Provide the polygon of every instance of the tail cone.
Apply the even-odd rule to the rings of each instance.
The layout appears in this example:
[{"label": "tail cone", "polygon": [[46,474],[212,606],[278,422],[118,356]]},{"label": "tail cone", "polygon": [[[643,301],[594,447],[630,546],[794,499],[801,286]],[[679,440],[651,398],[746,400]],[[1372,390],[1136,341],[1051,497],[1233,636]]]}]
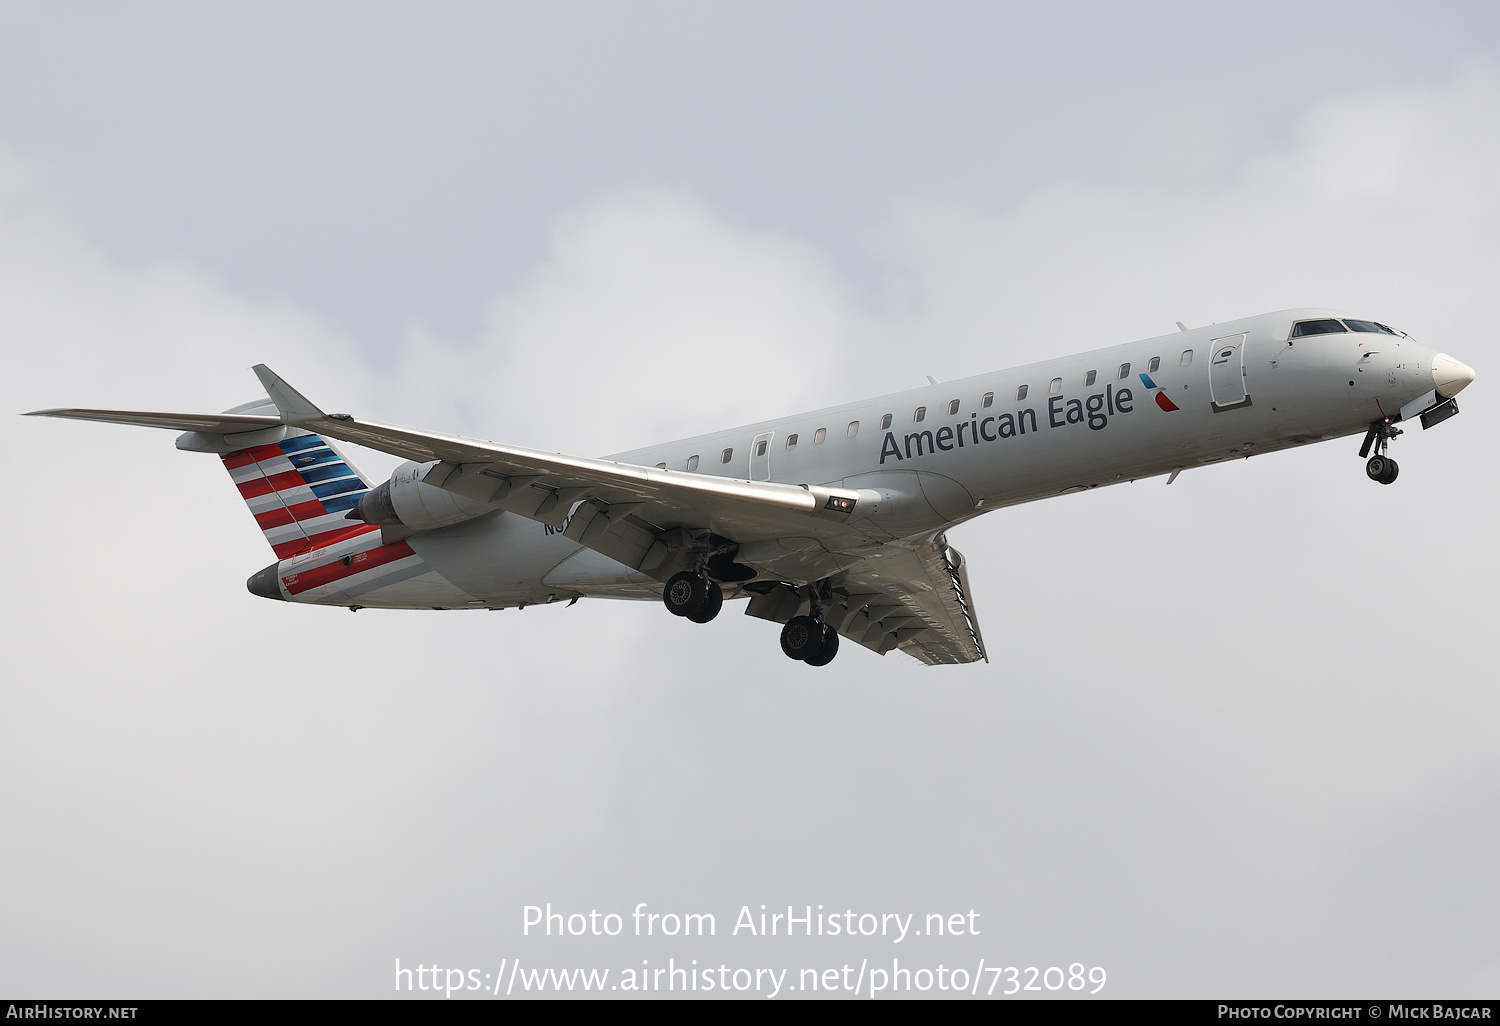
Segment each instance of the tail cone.
[{"label": "tail cone", "polygon": [[286,601],[286,597],[282,593],[279,580],[279,563],[273,563],[254,574],[246,581],[247,589],[250,593],[259,597],[281,601]]}]

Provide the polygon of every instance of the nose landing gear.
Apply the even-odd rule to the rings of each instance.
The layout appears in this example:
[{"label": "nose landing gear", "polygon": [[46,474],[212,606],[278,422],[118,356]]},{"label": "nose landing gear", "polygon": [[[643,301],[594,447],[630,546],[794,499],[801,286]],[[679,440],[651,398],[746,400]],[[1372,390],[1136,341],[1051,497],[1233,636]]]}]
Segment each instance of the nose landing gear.
[{"label": "nose landing gear", "polygon": [[[1386,420],[1372,422],[1367,432],[1359,454],[1361,458],[1368,456],[1366,467],[1367,476],[1372,480],[1387,485],[1395,481],[1400,470],[1396,462],[1385,454],[1389,441],[1403,433]],[[1373,446],[1376,451],[1374,456],[1369,455]]]}]

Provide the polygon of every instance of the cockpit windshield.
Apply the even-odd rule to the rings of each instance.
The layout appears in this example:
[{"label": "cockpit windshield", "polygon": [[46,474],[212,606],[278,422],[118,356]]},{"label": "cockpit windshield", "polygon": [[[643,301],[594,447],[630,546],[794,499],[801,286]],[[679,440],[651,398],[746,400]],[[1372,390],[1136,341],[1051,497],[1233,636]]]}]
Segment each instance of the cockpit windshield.
[{"label": "cockpit windshield", "polygon": [[1396,335],[1401,334],[1389,327],[1378,322],[1348,318],[1341,320],[1333,318],[1323,318],[1298,322],[1291,331],[1290,338],[1298,338],[1317,335],[1352,332],[1365,333],[1380,333]]},{"label": "cockpit windshield", "polygon": [[1398,334],[1395,330],[1377,322],[1345,318],[1344,322],[1351,331],[1358,332],[1375,333]]},{"label": "cockpit windshield", "polygon": [[1347,329],[1339,320],[1331,318],[1298,322],[1293,328],[1290,337],[1294,338],[1333,333],[1345,333]]}]

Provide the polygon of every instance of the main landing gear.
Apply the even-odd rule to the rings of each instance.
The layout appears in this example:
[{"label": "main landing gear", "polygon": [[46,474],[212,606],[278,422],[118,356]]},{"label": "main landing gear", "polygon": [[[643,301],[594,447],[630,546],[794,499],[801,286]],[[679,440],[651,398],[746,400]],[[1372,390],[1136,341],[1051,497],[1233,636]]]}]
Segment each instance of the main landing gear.
[{"label": "main landing gear", "polygon": [[[722,608],[724,597],[720,585],[703,574],[683,570],[669,578],[663,590],[663,603],[671,613],[698,623],[706,623],[714,619]],[[839,634],[815,615],[799,615],[791,618],[781,632],[781,647],[786,656],[813,666],[823,666],[831,662],[839,650]],[[814,614],[821,608],[814,603]]]},{"label": "main landing gear", "polygon": [[835,630],[811,616],[801,615],[792,618],[784,625],[781,635],[781,648],[789,658],[802,661],[812,666],[825,666],[836,656],[839,645],[839,635]]},{"label": "main landing gear", "polygon": [[1369,428],[1360,451],[1360,457],[1365,458],[1374,447],[1375,455],[1369,456],[1366,466],[1367,475],[1371,480],[1387,485],[1395,481],[1399,473],[1399,468],[1396,462],[1385,454],[1389,441],[1403,433],[1387,421],[1374,421]]},{"label": "main landing gear", "polygon": [[669,611],[697,623],[707,623],[717,616],[723,604],[723,593],[719,584],[702,575],[685,571],[676,574],[668,580],[663,592],[663,601]]}]

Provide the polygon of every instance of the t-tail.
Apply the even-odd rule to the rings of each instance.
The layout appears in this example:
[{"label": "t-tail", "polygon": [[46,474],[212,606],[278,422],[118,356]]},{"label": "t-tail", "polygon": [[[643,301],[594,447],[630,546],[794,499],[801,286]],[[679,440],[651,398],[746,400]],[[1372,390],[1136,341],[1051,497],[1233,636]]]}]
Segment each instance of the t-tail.
[{"label": "t-tail", "polygon": [[297,426],[296,419],[323,414],[264,368],[255,368],[272,396],[239,406],[218,415],[83,409],[38,410],[37,415],[180,430],[188,429],[175,440],[179,449],[216,454],[278,559],[246,581],[249,591],[264,598],[356,606],[370,593],[424,571],[421,560],[404,540],[386,541],[379,527],[348,519],[348,514],[370,490],[370,484],[338,447],[313,430]]}]

